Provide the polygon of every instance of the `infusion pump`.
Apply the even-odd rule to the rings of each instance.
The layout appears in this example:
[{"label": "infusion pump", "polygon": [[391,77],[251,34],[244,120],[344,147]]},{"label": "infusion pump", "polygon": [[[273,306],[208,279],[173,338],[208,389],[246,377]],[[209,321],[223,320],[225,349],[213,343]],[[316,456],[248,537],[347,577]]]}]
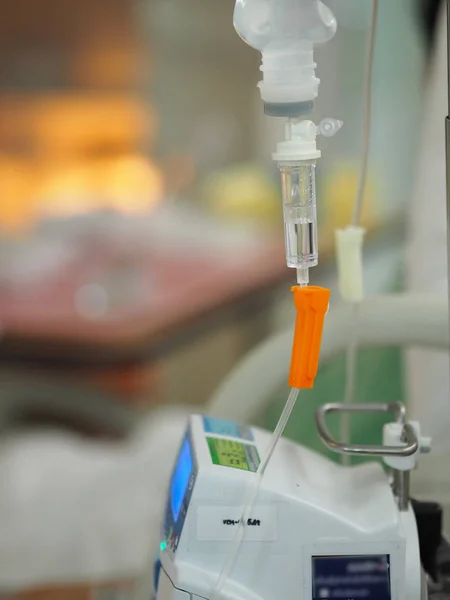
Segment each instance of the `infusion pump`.
[{"label": "infusion pump", "polygon": [[[253,509],[245,525],[245,533],[234,568],[223,589],[222,597],[237,600],[359,600],[418,600],[424,597],[417,528],[412,509],[400,510],[383,466],[375,461],[358,466],[346,468],[310,450],[285,439],[281,439],[267,468]],[[208,599],[225,561],[243,510],[244,497],[270,439],[271,433],[254,427],[240,426],[232,422],[194,415],[190,419],[171,478],[155,568],[155,600],[185,600]]]}]

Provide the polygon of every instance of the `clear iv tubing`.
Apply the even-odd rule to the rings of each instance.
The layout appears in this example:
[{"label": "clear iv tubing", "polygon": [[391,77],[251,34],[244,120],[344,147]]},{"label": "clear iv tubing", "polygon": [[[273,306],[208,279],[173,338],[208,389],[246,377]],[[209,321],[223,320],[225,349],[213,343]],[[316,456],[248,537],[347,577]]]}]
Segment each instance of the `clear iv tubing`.
[{"label": "clear iv tubing", "polygon": [[211,600],[220,600],[222,591],[225,584],[232,572],[236,562],[241,544],[243,540],[245,532],[245,524],[255,504],[263,477],[268,464],[281,437],[294,407],[300,390],[292,387],[281,415],[272,436],[269,444],[265,452],[255,476],[251,478],[246,490],[244,498],[244,506],[240,520],[226,557],[226,561],[223,565],[217,581],[211,593]]}]

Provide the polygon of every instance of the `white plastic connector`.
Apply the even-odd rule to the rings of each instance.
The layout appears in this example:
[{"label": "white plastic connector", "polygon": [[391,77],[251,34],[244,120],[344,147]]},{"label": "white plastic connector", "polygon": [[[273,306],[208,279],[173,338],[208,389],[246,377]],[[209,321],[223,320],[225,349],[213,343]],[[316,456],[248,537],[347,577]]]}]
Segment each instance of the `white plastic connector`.
[{"label": "white plastic connector", "polygon": [[285,140],[277,144],[277,149],[273,156],[274,160],[278,162],[285,162],[309,160],[313,160],[320,157],[321,153],[316,144],[316,139],[319,134],[325,137],[331,137],[337,133],[343,126],[343,121],[332,118],[324,118],[317,127],[311,120],[287,120],[285,127]]},{"label": "white plastic connector", "polygon": [[286,122],[285,131],[285,140],[277,144],[277,149],[272,158],[279,163],[312,160],[319,158],[322,155],[316,144],[317,128],[313,122],[308,120],[296,121],[290,120]]},{"label": "white plastic connector", "polygon": [[345,302],[360,303],[363,299],[364,295],[363,272],[363,243],[365,232],[365,228],[350,226],[343,230],[338,229],[335,233],[336,251],[338,272],[339,286],[341,297]]},{"label": "white plastic connector", "polygon": [[[408,423],[414,430],[419,443],[419,448],[413,455],[406,457],[398,457],[392,456],[383,458],[384,462],[393,469],[401,471],[410,471],[417,467],[420,454],[431,452],[431,445],[432,441],[430,437],[422,436],[421,431],[420,422],[413,421]],[[405,444],[402,439],[403,423],[391,423],[385,424],[383,428],[383,445],[394,446],[401,446]]]},{"label": "white plastic connector", "polygon": [[[401,446],[405,444],[402,439],[403,425],[404,424],[395,422],[385,424],[383,428],[383,445],[388,446]],[[396,470],[404,471],[408,471],[412,470],[416,467],[418,451],[414,454],[407,457],[401,457],[391,456],[383,458],[384,462],[390,467]]]}]

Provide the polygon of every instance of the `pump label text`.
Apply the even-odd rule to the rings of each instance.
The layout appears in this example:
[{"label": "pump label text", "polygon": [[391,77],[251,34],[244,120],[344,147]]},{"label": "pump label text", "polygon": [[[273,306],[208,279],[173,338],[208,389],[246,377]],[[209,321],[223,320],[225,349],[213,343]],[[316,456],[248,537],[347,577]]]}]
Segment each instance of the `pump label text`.
[{"label": "pump label text", "polygon": [[[236,527],[241,523],[242,507],[202,506],[197,509],[197,540],[203,542],[231,542],[235,534]],[[246,519],[245,526],[244,541],[277,541],[278,519],[278,511],[277,506],[257,506],[254,510],[249,518]]]},{"label": "pump label text", "polygon": [[[248,526],[255,526],[260,527],[262,522],[258,519],[256,519],[248,518],[246,524]],[[240,519],[236,520],[230,519],[224,519],[223,521],[223,525],[230,525],[234,526],[239,524],[241,520]]]}]

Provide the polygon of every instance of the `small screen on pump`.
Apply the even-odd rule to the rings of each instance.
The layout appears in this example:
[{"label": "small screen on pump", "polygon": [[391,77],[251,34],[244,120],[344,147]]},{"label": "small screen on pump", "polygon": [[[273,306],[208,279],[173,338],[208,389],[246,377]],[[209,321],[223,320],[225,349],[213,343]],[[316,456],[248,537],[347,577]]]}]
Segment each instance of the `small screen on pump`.
[{"label": "small screen on pump", "polygon": [[190,445],[188,436],[186,437],[181,448],[171,483],[170,490],[170,500],[173,517],[173,521],[177,522],[180,511],[182,505],[192,472],[193,464]]},{"label": "small screen on pump", "polygon": [[312,556],[313,591],[312,596],[313,600],[330,600],[335,599],[346,600],[350,599],[379,600],[391,600],[390,571],[390,555],[368,555],[366,556]]}]

